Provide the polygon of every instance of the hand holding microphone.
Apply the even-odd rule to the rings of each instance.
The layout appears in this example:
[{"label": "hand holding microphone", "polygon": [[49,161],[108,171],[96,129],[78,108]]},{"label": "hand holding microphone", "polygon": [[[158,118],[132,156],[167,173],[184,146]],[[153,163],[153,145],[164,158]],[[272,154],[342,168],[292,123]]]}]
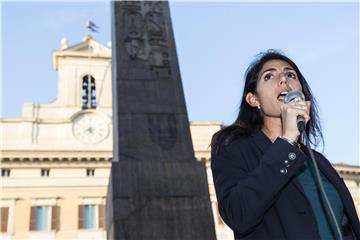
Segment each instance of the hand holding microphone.
[{"label": "hand holding microphone", "polygon": [[310,111],[311,101],[305,101],[305,97],[301,91],[290,91],[285,97],[284,103],[281,108],[282,128],[282,136],[292,140],[297,141],[299,137],[301,131],[305,130],[306,123],[310,120]]}]

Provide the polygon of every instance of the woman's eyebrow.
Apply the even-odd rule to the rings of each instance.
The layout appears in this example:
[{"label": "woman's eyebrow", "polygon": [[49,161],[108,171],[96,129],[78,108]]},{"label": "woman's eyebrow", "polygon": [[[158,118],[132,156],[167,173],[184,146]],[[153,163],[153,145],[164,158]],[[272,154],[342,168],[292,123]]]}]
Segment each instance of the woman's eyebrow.
[{"label": "woman's eyebrow", "polygon": [[[274,68],[269,68],[267,69],[262,72],[261,72],[259,76],[261,76],[266,72],[272,71],[276,71],[278,69]],[[282,70],[286,70],[289,71],[287,70],[295,71],[292,67],[286,67]]]},{"label": "woman's eyebrow", "polygon": [[269,68],[265,70],[260,73],[260,77],[261,76],[266,72],[271,71],[275,71],[278,69],[274,68]]},{"label": "woman's eyebrow", "polygon": [[295,71],[292,67],[285,67],[284,70],[290,70]]}]

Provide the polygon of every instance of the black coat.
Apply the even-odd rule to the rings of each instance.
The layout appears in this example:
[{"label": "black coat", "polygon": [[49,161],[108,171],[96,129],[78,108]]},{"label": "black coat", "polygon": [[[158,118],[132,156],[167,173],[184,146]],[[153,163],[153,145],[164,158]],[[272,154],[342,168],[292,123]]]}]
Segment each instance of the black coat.
[{"label": "black coat", "polygon": [[[227,225],[232,228],[236,239],[296,239],[307,240],[320,238],[314,213],[302,187],[295,177],[298,172],[308,157],[304,152],[285,141],[278,138],[273,144],[262,131],[258,131],[251,136],[240,138],[225,146],[220,147],[217,152],[212,154],[211,165],[220,214]],[[329,180],[338,192],[344,206],[345,216],[342,224],[343,232],[351,239],[360,239],[360,225],[351,196],[345,184],[327,159],[319,153],[314,151],[319,169]]]}]

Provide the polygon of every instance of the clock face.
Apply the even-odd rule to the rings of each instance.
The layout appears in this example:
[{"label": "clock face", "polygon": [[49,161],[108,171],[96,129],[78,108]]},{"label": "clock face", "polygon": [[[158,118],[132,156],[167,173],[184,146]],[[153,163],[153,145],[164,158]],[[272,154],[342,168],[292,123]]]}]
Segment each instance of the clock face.
[{"label": "clock face", "polygon": [[98,143],[105,139],[108,136],[109,132],[109,127],[107,123],[103,117],[97,114],[91,113],[89,114],[83,114],[79,116],[74,120],[72,129],[73,131],[74,136],[80,141],[87,144],[93,144]]}]

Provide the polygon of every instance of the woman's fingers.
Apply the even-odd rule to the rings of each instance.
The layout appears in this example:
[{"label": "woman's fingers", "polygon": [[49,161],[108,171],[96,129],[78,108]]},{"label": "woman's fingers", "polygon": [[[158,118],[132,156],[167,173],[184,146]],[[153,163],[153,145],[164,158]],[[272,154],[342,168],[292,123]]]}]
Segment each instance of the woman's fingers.
[{"label": "woman's fingers", "polygon": [[282,105],[281,110],[283,130],[283,134],[285,134],[293,138],[290,139],[297,139],[300,133],[297,128],[297,117],[301,115],[304,119],[306,124],[310,119],[310,109],[311,105],[310,101],[293,101]]}]

